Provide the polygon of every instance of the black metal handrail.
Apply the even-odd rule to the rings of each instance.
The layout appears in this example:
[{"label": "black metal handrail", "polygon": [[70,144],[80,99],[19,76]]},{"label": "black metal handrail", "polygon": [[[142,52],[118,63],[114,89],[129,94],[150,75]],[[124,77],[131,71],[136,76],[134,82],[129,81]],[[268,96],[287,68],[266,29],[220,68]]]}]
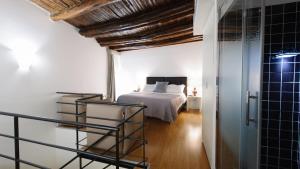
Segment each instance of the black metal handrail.
[{"label": "black metal handrail", "polygon": [[[99,100],[100,101],[90,100],[99,96],[95,95],[94,96],[90,96],[81,98],[77,100],[76,101],[76,115],[80,114],[79,113],[78,110],[78,106],[84,104],[90,104],[109,105],[113,106],[132,107],[139,107],[140,109],[138,110],[130,116],[125,119],[121,120],[117,126],[118,128],[122,127],[126,123],[131,123],[130,119],[131,119],[137,114],[142,112],[143,114],[143,121],[140,128],[137,130],[129,134],[127,137],[119,139],[120,138],[119,133],[120,132],[116,132],[116,144],[111,147],[105,151],[102,155],[109,151],[113,148],[115,147],[116,149],[116,158],[117,164],[119,160],[120,162],[119,151],[119,146],[120,142],[125,140],[126,139],[131,139],[130,136],[139,130],[143,130],[143,137],[141,146],[143,146],[143,160],[142,164],[139,163],[135,165],[136,167],[147,168],[145,154],[145,146],[146,142],[144,139],[145,136],[144,131],[144,109],[148,107],[147,106],[140,104],[130,104],[114,102]],[[111,134],[111,133],[107,133],[107,135],[105,135],[93,144],[87,147],[86,150],[90,149],[91,148],[95,145],[102,141],[101,139],[106,136],[112,135]],[[86,167],[96,160],[91,159],[93,160],[92,161],[84,166],[83,165],[82,169]],[[128,153],[122,156],[123,157],[124,157],[128,155],[130,153],[126,152]],[[80,167],[82,166],[81,157],[80,159]],[[77,148],[79,145],[79,140],[77,140]],[[110,164],[103,168],[108,168],[111,164]],[[115,165],[117,169],[119,168],[119,165]],[[98,119],[102,119],[106,120],[107,119],[101,118],[95,118]],[[76,120],[78,121],[78,116],[76,116]],[[77,138],[78,136],[78,131],[80,130],[77,130]],[[92,118],[94,117],[87,116],[87,117]],[[73,158],[71,161],[75,160]],[[113,119],[109,119],[107,120],[111,120]],[[63,169],[64,167],[60,168]]]},{"label": "black metal handrail", "polygon": [[14,161],[19,161],[17,162],[21,163],[34,167],[42,169],[49,169],[49,168],[39,165],[32,163],[24,160],[18,159],[13,158],[15,157],[11,157],[6,155],[0,154],[0,157]]},{"label": "black metal handrail", "polygon": [[78,101],[79,103],[92,104],[100,104],[111,105],[122,106],[137,107],[143,108],[147,108],[147,106],[142,104],[135,104],[121,103],[117,102],[101,101],[95,101],[91,100],[79,99]]},{"label": "black metal handrail", "polygon": [[118,127],[115,127],[103,125],[88,123],[84,123],[69,121],[55,119],[49,118],[47,118],[35,116],[26,115],[14,113],[2,112],[0,112],[0,115],[3,115],[12,117],[16,117],[20,118],[33,120],[40,121],[49,122],[51,123],[64,124],[72,126],[86,127],[98,129],[108,130],[112,130],[117,131],[118,129]]},{"label": "black metal handrail", "polygon": [[[0,112],[0,116],[6,116],[13,117],[14,121],[14,135],[9,135],[0,133],[0,137],[3,137],[15,140],[15,157],[11,157],[6,155],[0,154],[0,157],[15,161],[15,168],[20,169],[20,163],[26,164],[33,167],[44,169],[49,169],[43,166],[26,161],[20,159],[20,155],[19,142],[21,141],[44,146],[76,153],[78,154],[60,168],[62,169],[79,157],[80,161],[79,169],[82,169],[86,167],[90,164],[95,161],[106,163],[108,164],[105,168],[111,165],[115,165],[117,169],[120,167],[127,167],[131,168],[136,167],[143,168],[147,168],[145,156],[145,147],[146,141],[144,138],[144,120],[141,124],[141,127],[136,130],[143,130],[143,139],[136,139],[142,142],[139,144],[143,146],[143,162],[134,162],[121,159],[129,154],[128,153],[120,155],[119,144],[126,139],[132,139],[130,135],[133,135],[135,131],[126,137],[123,135],[120,139],[120,130],[123,124],[132,122],[129,120],[139,113],[144,113],[145,106],[141,105],[131,104],[121,104],[117,103],[101,102],[90,101],[88,100],[100,96],[102,100],[102,95],[97,94],[92,96],[87,94],[85,94],[86,97],[76,100],[76,114],[72,114],[76,116],[76,122],[55,119],[21,114],[4,112]],[[67,125],[76,127],[76,149],[38,141],[30,139],[23,138],[19,136],[19,119],[23,119],[53,123]],[[78,111],[78,106],[81,104],[91,104],[101,104],[121,106],[128,106],[139,107],[140,109],[128,118],[118,121],[120,123],[115,126],[110,126],[97,124],[87,123],[82,123],[78,122],[78,118],[82,115]],[[84,127],[103,130],[108,132],[101,133],[93,132],[93,134],[98,134],[102,135],[99,139],[84,149],[79,149],[79,132],[84,132],[89,133],[89,131],[84,131],[80,129]],[[115,136],[115,144],[103,153],[99,154],[88,151],[88,150],[102,141],[108,136]],[[115,147],[115,156],[109,156],[105,153],[109,151]],[[83,167],[82,163],[82,158],[90,159],[91,161]],[[118,120],[116,119],[109,119],[101,118],[99,119],[106,120]],[[64,94],[73,94],[75,93],[57,92]],[[98,119],[100,117],[88,117]]]},{"label": "black metal handrail", "polygon": [[106,130],[113,131],[119,131],[119,129],[120,128],[101,125],[84,123],[81,123],[69,121],[60,120],[48,118],[39,117],[27,115],[18,114],[16,113],[0,112],[0,115],[9,116],[14,118],[14,136],[9,135],[0,133],[0,137],[4,137],[16,140],[15,141],[15,158],[4,155],[1,154],[0,156],[7,159],[14,160],[15,160],[16,164],[15,169],[20,169],[20,163],[22,163],[35,167],[43,169],[45,169],[48,167],[43,167],[37,164],[21,160],[20,158],[19,141],[22,141],[31,143],[45,146],[59,149],[82,154],[91,156],[98,159],[105,160],[113,160],[113,158],[109,158],[105,156],[99,156],[95,154],[66,147],[62,146],[55,145],[29,139],[27,139],[19,137],[19,119],[27,119],[46,122],[69,125],[78,126],[82,127],[83,126],[91,128]]},{"label": "black metal handrail", "polygon": [[93,95],[104,96],[102,94],[98,93],[83,93],[69,92],[55,92],[58,94],[75,95],[84,96],[89,95]]}]

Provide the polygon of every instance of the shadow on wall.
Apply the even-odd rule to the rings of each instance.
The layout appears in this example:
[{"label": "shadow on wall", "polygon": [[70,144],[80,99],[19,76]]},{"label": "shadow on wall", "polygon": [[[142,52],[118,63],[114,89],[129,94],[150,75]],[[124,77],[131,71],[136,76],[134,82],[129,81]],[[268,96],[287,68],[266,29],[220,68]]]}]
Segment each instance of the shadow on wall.
[{"label": "shadow on wall", "polygon": [[4,45],[0,43],[0,52],[5,51],[9,51],[11,50]]},{"label": "shadow on wall", "polygon": [[[13,56],[12,55],[12,50],[7,47],[4,45],[0,43],[0,50],[1,62],[13,62],[14,60]],[[1,71],[3,67],[0,67],[0,69]],[[8,58],[3,58],[6,57]]]}]

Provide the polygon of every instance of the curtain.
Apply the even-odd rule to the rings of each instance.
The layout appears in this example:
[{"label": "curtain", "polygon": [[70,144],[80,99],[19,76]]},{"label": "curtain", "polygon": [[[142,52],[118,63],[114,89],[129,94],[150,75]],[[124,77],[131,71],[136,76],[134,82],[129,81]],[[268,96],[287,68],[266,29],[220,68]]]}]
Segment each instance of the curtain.
[{"label": "curtain", "polygon": [[114,57],[112,51],[108,48],[106,48],[107,54],[107,70],[108,68],[107,73],[107,99],[110,99],[111,101],[115,101],[116,92],[114,91],[116,90],[115,87],[115,72]]}]

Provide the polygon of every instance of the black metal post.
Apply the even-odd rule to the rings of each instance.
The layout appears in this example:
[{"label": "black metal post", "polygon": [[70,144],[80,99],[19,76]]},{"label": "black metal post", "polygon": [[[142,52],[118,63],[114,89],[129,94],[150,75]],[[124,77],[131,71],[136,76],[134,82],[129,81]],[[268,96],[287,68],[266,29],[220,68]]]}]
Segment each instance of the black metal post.
[{"label": "black metal post", "polygon": [[116,169],[119,169],[119,163],[120,159],[119,156],[120,158],[119,154],[120,154],[119,150],[120,152],[119,147],[119,131],[120,130],[116,131]]},{"label": "black metal post", "polygon": [[143,164],[145,169],[146,169],[146,146],[145,131],[145,109],[143,109],[143,114],[142,112],[143,117],[142,128],[143,126],[142,133],[143,147]]},{"label": "black metal post", "polygon": [[[80,126],[76,125],[76,147],[78,151],[79,149],[79,127]],[[79,112],[79,108],[78,107],[79,105],[77,100],[76,103],[76,123],[80,122],[79,121],[79,116],[78,118]],[[83,158],[79,157],[79,169],[82,169],[82,159]]]},{"label": "black metal post", "polygon": [[18,117],[14,117],[14,129],[15,145],[15,169],[20,169],[20,157],[19,142],[19,122]]}]

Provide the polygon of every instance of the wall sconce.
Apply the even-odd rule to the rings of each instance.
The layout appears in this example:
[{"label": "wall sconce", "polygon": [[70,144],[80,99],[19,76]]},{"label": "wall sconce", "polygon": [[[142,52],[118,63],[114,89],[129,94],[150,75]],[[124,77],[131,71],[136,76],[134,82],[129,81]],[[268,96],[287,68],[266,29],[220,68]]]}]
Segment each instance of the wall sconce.
[{"label": "wall sconce", "polygon": [[29,43],[30,42],[18,41],[18,43],[15,43],[12,48],[12,53],[18,63],[19,67],[19,70],[24,71],[28,71],[32,65],[36,60],[36,49],[34,45]]},{"label": "wall sconce", "polygon": [[34,53],[28,53],[24,52],[14,51],[13,53],[18,63],[19,67],[20,70],[23,71],[29,71],[30,68],[35,60],[36,57]]}]

